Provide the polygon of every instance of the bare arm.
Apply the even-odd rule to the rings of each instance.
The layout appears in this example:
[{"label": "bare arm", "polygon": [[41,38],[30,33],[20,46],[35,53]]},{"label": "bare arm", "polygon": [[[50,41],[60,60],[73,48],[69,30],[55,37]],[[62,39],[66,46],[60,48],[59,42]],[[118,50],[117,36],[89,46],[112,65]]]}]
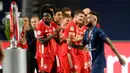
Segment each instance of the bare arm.
[{"label": "bare arm", "polygon": [[[78,45],[71,43],[74,42],[74,40],[77,41],[75,39],[77,38],[73,39],[72,38],[72,37],[67,38],[69,39],[65,39],[67,40],[67,44],[71,47],[79,49],[82,49],[86,46],[84,45]],[[80,37],[80,39],[81,39],[81,38]],[[78,40],[79,40],[79,39],[78,38]]]},{"label": "bare arm", "polygon": [[75,42],[80,41],[84,38],[82,37],[74,37],[72,41]]},{"label": "bare arm", "polygon": [[42,44],[44,44],[49,41],[49,40],[53,38],[58,34],[61,29],[57,29],[54,34],[49,36],[46,38],[42,37],[38,39]]},{"label": "bare arm", "polygon": [[2,47],[1,46],[1,42],[0,45],[0,63],[2,61],[4,56]]},{"label": "bare arm", "polygon": [[81,50],[86,46],[82,45],[78,45],[71,43],[67,45],[69,45],[69,46],[74,48],[81,49]]},{"label": "bare arm", "polygon": [[53,35],[46,37],[48,38],[41,37],[43,38],[38,38],[39,41],[43,44],[44,44],[50,40],[50,39],[55,38],[53,37],[57,34],[53,34]]},{"label": "bare arm", "polygon": [[112,50],[116,55],[118,58],[120,62],[120,64],[124,66],[125,64],[125,60],[121,57],[119,53],[116,49],[115,46],[114,46],[109,38],[106,38],[106,43],[110,46]]}]

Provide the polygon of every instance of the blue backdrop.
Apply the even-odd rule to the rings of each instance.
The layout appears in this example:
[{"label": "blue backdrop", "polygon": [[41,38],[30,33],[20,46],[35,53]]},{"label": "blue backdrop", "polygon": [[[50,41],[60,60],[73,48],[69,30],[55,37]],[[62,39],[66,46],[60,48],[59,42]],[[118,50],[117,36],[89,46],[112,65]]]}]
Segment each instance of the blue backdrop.
[{"label": "blue backdrop", "polygon": [[130,17],[129,19],[130,15],[130,1],[126,0],[102,0],[104,1],[99,0],[101,1],[97,0],[99,1],[94,0],[96,1],[92,0],[90,1],[82,0],[81,4],[80,2],[81,8],[83,8],[88,7],[95,11],[99,13],[100,17],[100,24],[102,29],[103,27],[103,29],[112,40],[130,40],[130,36],[129,32],[130,34],[129,28],[130,30]]}]

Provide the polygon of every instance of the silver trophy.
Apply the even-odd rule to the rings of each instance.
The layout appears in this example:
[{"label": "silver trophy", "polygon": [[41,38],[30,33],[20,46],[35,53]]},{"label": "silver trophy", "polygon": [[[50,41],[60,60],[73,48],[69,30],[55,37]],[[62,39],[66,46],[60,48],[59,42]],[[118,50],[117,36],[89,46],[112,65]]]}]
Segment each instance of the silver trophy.
[{"label": "silver trophy", "polygon": [[10,46],[5,49],[4,52],[5,55],[2,66],[3,68],[3,73],[24,73],[28,72],[25,70],[27,69],[26,66],[26,50],[21,48],[17,46],[17,44],[19,40],[23,25],[22,19],[19,18],[20,14],[20,12],[18,12],[17,6],[16,2],[12,2],[11,5],[10,12],[6,12],[6,15],[3,22],[5,23],[5,32],[6,36],[10,42]]},{"label": "silver trophy", "polygon": [[[16,40],[13,39],[13,41],[10,37],[10,12],[5,12],[5,16],[2,21],[2,22],[4,25],[5,31],[4,31],[6,35],[7,39],[7,40],[11,42],[11,47],[14,42],[15,42],[15,46],[14,44],[15,48],[16,46],[15,47],[16,43],[17,45]],[[19,13],[17,14],[19,18],[18,17],[19,22],[18,20],[19,24],[19,36],[21,34],[23,25],[23,20],[24,19],[20,18],[21,12],[17,12]],[[17,41],[17,42],[18,42],[19,41]]]}]

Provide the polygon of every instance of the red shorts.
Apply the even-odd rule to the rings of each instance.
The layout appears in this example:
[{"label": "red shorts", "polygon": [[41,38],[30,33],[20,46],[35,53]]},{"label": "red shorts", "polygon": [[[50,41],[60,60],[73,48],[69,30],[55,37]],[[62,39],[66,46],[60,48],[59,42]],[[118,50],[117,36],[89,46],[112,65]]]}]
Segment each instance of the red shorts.
[{"label": "red shorts", "polygon": [[54,60],[51,59],[53,58],[48,57],[45,57],[38,59],[38,66],[40,71],[50,72],[52,68]]},{"label": "red shorts", "polygon": [[82,69],[82,73],[90,73],[91,63],[91,58],[89,52],[84,52],[84,57],[83,61],[84,65]]},{"label": "red shorts", "polygon": [[61,43],[63,44],[58,45],[58,54],[60,62],[60,66],[62,69],[62,73],[70,73],[70,66],[67,53],[68,53],[68,47],[66,43]]},{"label": "red shorts", "polygon": [[[76,72],[78,72],[78,73],[83,73],[81,71],[83,67],[84,66],[83,59],[84,59],[84,53],[83,50],[76,49],[78,51],[75,53],[76,54],[76,64],[75,64],[76,66],[74,66]],[[76,67],[77,66],[77,67]]]},{"label": "red shorts", "polygon": [[63,68],[63,73],[70,73],[70,65],[68,60],[68,56],[66,55],[61,57],[60,58],[60,62],[62,70]]},{"label": "red shorts", "polygon": [[77,72],[78,66],[79,66],[78,62],[79,62],[77,59],[76,55],[77,49],[69,47],[67,48],[69,48],[69,52],[70,56],[68,57],[70,57],[69,62],[71,59],[72,65],[71,67],[70,65],[71,71],[72,72]]},{"label": "red shorts", "polygon": [[73,72],[82,73],[90,73],[90,64],[89,66],[90,60],[90,56],[88,52],[84,52],[84,51],[73,48],[72,47],[71,51],[70,51],[73,64]]}]

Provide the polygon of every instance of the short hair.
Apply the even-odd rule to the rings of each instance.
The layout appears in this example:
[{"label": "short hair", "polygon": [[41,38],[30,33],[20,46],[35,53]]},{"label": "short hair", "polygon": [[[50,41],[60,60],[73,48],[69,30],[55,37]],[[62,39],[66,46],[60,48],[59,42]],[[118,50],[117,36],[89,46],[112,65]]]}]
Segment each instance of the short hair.
[{"label": "short hair", "polygon": [[[43,17],[43,13],[45,13],[46,12],[51,14],[52,17],[55,11],[55,7],[56,6],[49,4],[45,4],[41,6],[40,11],[40,17]],[[53,9],[54,11],[50,10]]]},{"label": "short hair", "polygon": [[62,10],[63,14],[65,11],[71,11],[71,9],[67,7],[64,7]]},{"label": "short hair", "polygon": [[70,15],[63,13],[63,19],[66,18],[72,18]]},{"label": "short hair", "polygon": [[42,12],[41,17],[42,15],[42,18],[44,13],[48,13],[52,16],[53,16],[53,12],[50,10],[46,10]]},{"label": "short hair", "polygon": [[31,19],[33,18],[37,18],[39,21],[39,17],[37,16],[32,16]]},{"label": "short hair", "polygon": [[28,18],[29,20],[29,17],[27,16],[22,16],[22,18]]},{"label": "short hair", "polygon": [[85,13],[81,10],[77,10],[74,12],[74,16],[75,16],[81,13],[82,14],[83,14]]},{"label": "short hair", "polygon": [[89,8],[85,8],[82,10],[87,10],[85,9],[92,10]]},{"label": "short hair", "polygon": [[97,23],[99,23],[99,16],[97,12],[91,11],[89,14],[95,15],[97,18]]},{"label": "short hair", "polygon": [[57,12],[61,12],[63,11],[59,8],[56,8],[54,14],[54,16]]}]

